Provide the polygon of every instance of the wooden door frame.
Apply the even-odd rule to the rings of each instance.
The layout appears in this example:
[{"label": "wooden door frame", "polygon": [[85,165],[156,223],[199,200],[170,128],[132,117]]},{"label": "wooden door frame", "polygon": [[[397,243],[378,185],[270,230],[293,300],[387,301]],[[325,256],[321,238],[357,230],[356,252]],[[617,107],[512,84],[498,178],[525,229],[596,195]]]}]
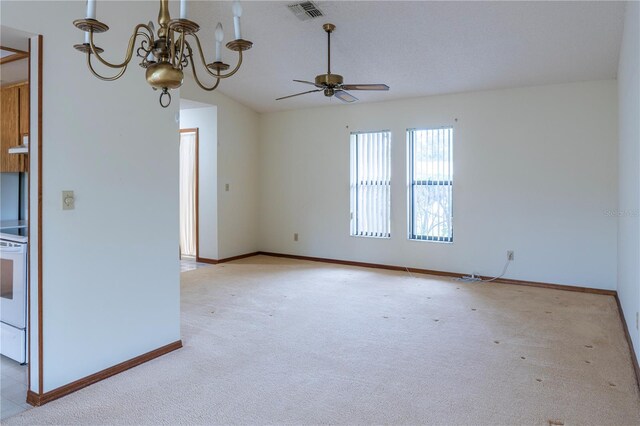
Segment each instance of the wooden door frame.
[{"label": "wooden door frame", "polygon": [[[44,392],[43,373],[43,268],[42,254],[43,250],[42,233],[42,220],[43,212],[42,201],[43,197],[42,156],[43,100],[43,35],[37,35],[38,62],[37,77],[37,120],[36,124],[31,119],[32,101],[32,90],[33,86],[31,76],[33,55],[32,42],[33,37],[29,37],[28,57],[28,83],[30,92],[28,110],[29,117],[30,139],[28,154],[29,190],[27,204],[27,227],[29,238],[27,244],[27,268],[30,273],[33,254],[32,239],[33,231],[31,218],[32,214],[31,193],[33,175],[31,171],[36,165],[37,173],[37,197],[38,201],[37,208],[37,253],[38,257],[37,268],[37,298],[38,380],[37,387],[38,393],[32,392],[31,373],[32,362],[31,357],[31,334],[33,329],[31,295],[32,297],[32,274],[28,273],[27,284],[28,291],[27,296],[27,388],[26,402],[32,405],[41,405],[37,402]],[[32,147],[34,142],[31,137],[32,129],[37,126],[37,158],[33,160]]]},{"label": "wooden door frame", "polygon": [[[37,163],[38,171],[38,179],[37,183],[38,191],[38,263],[38,341],[39,361],[38,365],[39,383],[39,392],[42,396],[44,392],[44,374],[43,376],[44,358],[43,353],[44,349],[43,328],[43,150],[43,59],[43,35],[38,35],[38,89],[37,87],[38,109],[38,153]],[[31,79],[29,80],[30,92],[32,89]],[[30,165],[31,167],[31,153],[29,152]],[[29,234],[31,237],[30,221],[29,224]],[[29,151],[32,146],[30,137]],[[29,60],[31,61],[31,48]],[[31,212],[31,208],[29,208],[29,216]],[[31,114],[31,108],[28,113]]]},{"label": "wooden door frame", "polygon": [[[199,178],[200,180],[199,171],[199,128],[188,128],[180,129],[180,136],[184,133],[195,133],[195,247],[196,245],[195,261],[197,262],[199,258],[199,189]],[[180,251],[180,259],[182,255]]]}]

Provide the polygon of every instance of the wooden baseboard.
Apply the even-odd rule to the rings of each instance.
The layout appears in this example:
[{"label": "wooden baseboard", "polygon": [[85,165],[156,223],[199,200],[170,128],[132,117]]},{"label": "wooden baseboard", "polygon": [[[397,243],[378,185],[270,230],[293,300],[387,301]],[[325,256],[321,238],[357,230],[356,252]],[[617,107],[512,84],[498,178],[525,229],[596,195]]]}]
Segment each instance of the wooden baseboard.
[{"label": "wooden baseboard", "polygon": [[261,252],[251,252],[253,253],[248,253],[240,255],[222,259],[214,259],[199,257],[196,258],[196,262],[211,264],[216,264],[228,262],[241,259],[258,255]]},{"label": "wooden baseboard", "polygon": [[[335,259],[313,257],[278,253],[268,252],[259,252],[258,254],[270,256],[312,261],[345,265],[399,271],[407,271],[412,273],[416,273],[440,276],[444,276],[458,278],[467,274],[444,271],[415,268],[400,266],[351,261]],[[559,290],[588,293],[612,296],[616,295],[615,290],[607,290],[557,284],[529,281],[502,278],[493,281],[497,283],[528,286],[555,289]],[[483,279],[490,279],[493,277],[478,276]]]},{"label": "wooden baseboard", "polygon": [[27,403],[36,406],[40,406],[102,380],[156,358],[178,349],[182,347],[182,340],[177,341],[169,344],[113,366],[68,384],[47,392],[39,394],[29,390],[27,394]]},{"label": "wooden baseboard", "polygon": [[219,260],[207,258],[200,257],[196,257],[196,262],[201,263],[214,264],[214,265],[219,263]]},{"label": "wooden baseboard", "polygon": [[[539,282],[527,281],[501,278],[494,281],[494,282],[506,284],[511,284],[515,285],[528,286],[553,289],[567,291],[587,293],[610,296],[615,297],[617,293],[615,290],[610,290],[593,288],[558,284]],[[483,275],[482,279],[491,279],[491,277],[484,277]]]},{"label": "wooden baseboard", "polygon": [[638,358],[630,335],[629,330],[625,317],[622,306],[619,299],[618,295],[616,293],[615,298],[623,327],[625,335],[629,348],[635,373],[636,378],[636,382],[640,390],[640,366],[638,362]]}]

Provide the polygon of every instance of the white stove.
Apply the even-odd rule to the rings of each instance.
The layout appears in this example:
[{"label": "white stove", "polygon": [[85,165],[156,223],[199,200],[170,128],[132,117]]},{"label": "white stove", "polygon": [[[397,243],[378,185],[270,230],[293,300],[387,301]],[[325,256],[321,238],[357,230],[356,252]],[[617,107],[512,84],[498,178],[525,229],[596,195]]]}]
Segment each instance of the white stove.
[{"label": "white stove", "polygon": [[23,365],[27,360],[27,279],[28,275],[27,266],[27,248],[28,236],[18,234],[26,232],[26,227],[7,228],[4,222],[0,234],[0,345],[0,352],[4,355],[17,361]]}]

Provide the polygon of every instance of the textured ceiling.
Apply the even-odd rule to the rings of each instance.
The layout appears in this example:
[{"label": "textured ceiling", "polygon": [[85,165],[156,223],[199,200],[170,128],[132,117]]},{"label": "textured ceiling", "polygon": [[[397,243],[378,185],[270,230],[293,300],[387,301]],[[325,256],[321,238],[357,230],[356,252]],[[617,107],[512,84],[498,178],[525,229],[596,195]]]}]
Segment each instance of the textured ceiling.
[{"label": "textured ceiling", "polygon": [[[316,2],[326,16],[301,22],[286,7],[293,2],[258,1],[254,2],[243,1],[242,36],[254,42],[254,47],[246,53],[243,66],[237,75],[222,82],[218,90],[257,111],[264,112],[325,105],[341,102],[316,93],[280,101],[273,99],[313,88],[290,80],[295,79],[313,80],[316,74],[326,73],[326,36],[321,27],[327,21],[338,26],[332,37],[332,72],[343,75],[346,83],[387,83],[391,88],[389,92],[352,92],[364,102],[509,87],[540,85],[583,80],[611,79],[616,77],[624,11],[624,2],[434,2],[364,1]],[[189,16],[201,25],[200,35],[209,60],[213,55],[214,25],[220,20],[225,28],[225,44],[233,35],[231,2],[191,2]],[[225,50],[223,60],[234,65],[237,53]]]}]

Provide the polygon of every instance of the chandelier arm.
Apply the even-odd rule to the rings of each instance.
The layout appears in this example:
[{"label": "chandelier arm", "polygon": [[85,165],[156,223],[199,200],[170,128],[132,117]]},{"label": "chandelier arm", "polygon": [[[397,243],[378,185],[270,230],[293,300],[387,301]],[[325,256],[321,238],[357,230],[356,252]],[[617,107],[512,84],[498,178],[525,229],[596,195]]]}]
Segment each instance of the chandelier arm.
[{"label": "chandelier arm", "polygon": [[191,61],[192,70],[194,78],[199,87],[206,91],[211,91],[215,90],[218,86],[220,82],[219,78],[217,79],[215,84],[213,87],[209,88],[203,85],[198,78],[195,64],[191,50],[189,48],[189,58]]},{"label": "chandelier arm", "polygon": [[[109,67],[114,68],[119,68],[126,67],[131,60],[133,56],[135,40],[136,40],[138,35],[142,34],[146,36],[151,46],[153,43],[153,32],[149,26],[145,24],[138,24],[134,29],[132,36],[130,38],[125,59],[123,63],[117,64],[112,64],[107,61],[100,56],[95,47],[93,39],[93,31],[89,32],[90,36],[89,41],[90,41],[91,53],[95,55],[98,60],[103,64]],[[148,34],[138,31],[142,28],[146,29],[150,33]]]},{"label": "chandelier arm", "polygon": [[239,56],[237,65],[236,66],[233,70],[226,74],[220,74],[215,77],[222,79],[230,77],[234,75],[240,68],[242,64],[243,59],[243,55],[242,50],[238,51]]},{"label": "chandelier arm", "polygon": [[170,36],[167,40],[169,44],[170,58],[171,63],[174,67],[176,66],[175,61],[176,61],[175,57],[176,53],[176,46],[175,42],[173,42],[175,39],[175,31],[170,29],[169,32]]},{"label": "chandelier arm", "polygon": [[127,65],[123,66],[121,70],[115,75],[111,77],[105,77],[96,72],[91,63],[91,52],[86,52],[87,58],[87,63],[88,67],[94,76],[101,80],[106,81],[112,81],[116,80],[122,76],[126,70],[127,69]]},{"label": "chandelier arm", "polygon": [[184,32],[181,32],[179,42],[180,40],[180,53],[177,59],[178,60],[178,64],[179,66],[182,62],[182,58],[183,58],[186,41],[185,35]]},{"label": "chandelier arm", "polygon": [[[207,69],[206,64],[207,66],[207,62],[205,58],[199,38],[195,33],[191,34],[196,41],[196,46],[199,53],[200,58],[205,68],[205,71],[209,74],[215,77],[217,77],[215,73],[213,73]],[[192,56],[191,58],[192,62],[192,66],[195,71],[195,66]]]},{"label": "chandelier arm", "polygon": [[213,73],[206,67],[207,63],[204,55],[200,41],[198,37],[195,33],[190,34],[195,38],[202,63],[205,65],[205,69],[207,73],[214,77],[218,79],[222,79],[230,77],[236,73],[239,69],[242,63],[242,50],[238,50],[239,56],[238,63],[234,69],[227,74]]},{"label": "chandelier arm", "polygon": [[[149,46],[149,50],[144,48],[144,44],[145,40],[141,41],[140,47],[145,53],[147,55],[153,51],[154,47],[154,40],[147,33],[143,32],[138,32],[137,35],[145,37],[147,42]],[[136,49],[136,51],[138,50],[140,49]]]}]

